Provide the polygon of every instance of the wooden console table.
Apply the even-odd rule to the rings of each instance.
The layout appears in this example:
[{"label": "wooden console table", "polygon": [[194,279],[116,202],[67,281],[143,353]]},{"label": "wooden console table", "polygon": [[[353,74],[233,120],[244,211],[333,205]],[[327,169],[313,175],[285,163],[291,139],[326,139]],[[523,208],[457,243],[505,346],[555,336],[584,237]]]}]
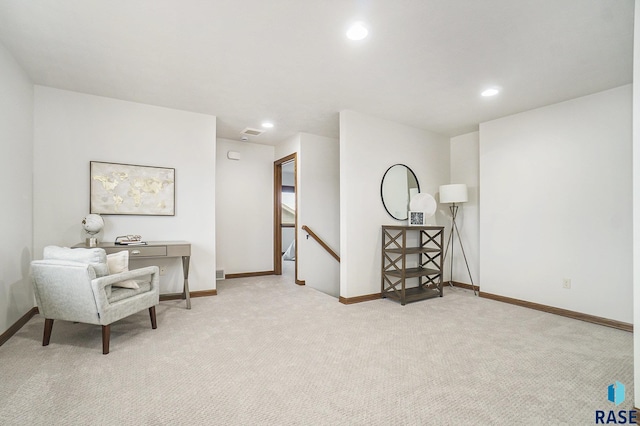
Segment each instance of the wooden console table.
[{"label": "wooden console table", "polygon": [[[444,226],[398,226],[382,226],[382,250],[381,291],[382,297],[397,300],[403,305],[409,302],[443,296],[443,244]],[[417,278],[419,284],[415,287],[407,288],[407,280],[411,278]],[[408,240],[409,235],[413,233],[416,241],[409,245]],[[414,258],[415,267],[408,267],[410,256]]]},{"label": "wooden console table", "polygon": [[[182,298],[186,300],[186,308],[191,309],[189,286],[188,281],[191,244],[185,241],[158,241],[156,242],[148,242],[144,245],[121,245],[105,242],[99,243],[96,247],[104,249],[108,255],[110,254],[126,250],[129,254],[130,259],[142,258],[146,259],[161,258],[173,258],[178,257],[182,259],[183,277],[184,276]],[[83,243],[73,245],[73,248],[91,248]]]}]

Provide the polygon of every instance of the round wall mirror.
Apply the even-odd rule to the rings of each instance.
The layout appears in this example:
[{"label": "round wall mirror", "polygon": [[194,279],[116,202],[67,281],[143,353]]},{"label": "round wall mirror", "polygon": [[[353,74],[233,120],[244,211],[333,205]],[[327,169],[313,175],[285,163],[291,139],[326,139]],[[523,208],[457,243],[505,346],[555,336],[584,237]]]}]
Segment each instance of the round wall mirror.
[{"label": "round wall mirror", "polygon": [[386,171],[383,177],[381,185],[381,196],[384,207],[391,217],[397,220],[406,220],[408,217],[409,204],[412,197],[420,192],[418,181],[413,171],[408,166],[401,164],[395,164]]}]

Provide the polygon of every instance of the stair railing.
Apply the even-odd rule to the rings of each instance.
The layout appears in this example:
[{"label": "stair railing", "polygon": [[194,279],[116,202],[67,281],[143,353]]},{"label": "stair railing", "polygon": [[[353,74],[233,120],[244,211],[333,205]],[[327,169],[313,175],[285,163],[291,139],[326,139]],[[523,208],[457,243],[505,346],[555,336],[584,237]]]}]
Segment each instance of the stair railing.
[{"label": "stair railing", "polygon": [[303,224],[302,228],[305,232],[319,243],[321,247],[322,247],[333,257],[339,262],[340,262],[340,256],[336,253],[316,234],[307,226]]}]

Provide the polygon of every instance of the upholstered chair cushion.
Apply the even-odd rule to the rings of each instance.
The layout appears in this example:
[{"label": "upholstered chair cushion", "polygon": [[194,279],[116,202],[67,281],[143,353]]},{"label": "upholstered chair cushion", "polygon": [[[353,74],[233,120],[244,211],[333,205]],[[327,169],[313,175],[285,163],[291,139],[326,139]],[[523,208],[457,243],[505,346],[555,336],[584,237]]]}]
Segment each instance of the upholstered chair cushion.
[{"label": "upholstered chair cushion", "polygon": [[150,291],[151,289],[151,282],[147,280],[141,280],[137,282],[138,286],[136,289],[126,288],[119,288],[114,285],[113,291],[108,297],[108,303],[114,303],[127,298]]},{"label": "upholstered chair cushion", "polygon": [[[110,275],[116,274],[129,271],[128,265],[129,263],[129,252],[126,250],[118,252],[107,255],[107,263]],[[138,289],[139,287],[138,283],[134,280],[126,280],[111,284],[115,287],[120,287],[132,289]]]},{"label": "upholstered chair cushion", "polygon": [[89,264],[93,267],[97,278],[109,275],[109,270],[107,264],[107,256],[104,249],[98,248],[77,248],[73,249],[66,247],[48,246],[44,248],[43,257],[45,260],[49,260],[53,259],[58,260],[66,260]]}]

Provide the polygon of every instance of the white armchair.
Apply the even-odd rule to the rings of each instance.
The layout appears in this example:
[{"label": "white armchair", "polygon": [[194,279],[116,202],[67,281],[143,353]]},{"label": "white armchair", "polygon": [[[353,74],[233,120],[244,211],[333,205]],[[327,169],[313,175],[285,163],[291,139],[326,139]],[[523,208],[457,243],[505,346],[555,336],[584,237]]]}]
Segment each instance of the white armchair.
[{"label": "white armchair", "polygon": [[[31,275],[39,312],[45,319],[43,339],[43,346],[47,346],[50,340],[54,319],[102,325],[103,354],[109,354],[110,323],[148,308],[153,329],[157,328],[155,307],[159,302],[159,271],[156,265],[116,274],[109,275],[106,253],[103,249],[73,249],[50,246],[44,249],[44,260],[31,262]],[[120,288],[112,285],[127,280],[135,280],[139,288]]]}]

